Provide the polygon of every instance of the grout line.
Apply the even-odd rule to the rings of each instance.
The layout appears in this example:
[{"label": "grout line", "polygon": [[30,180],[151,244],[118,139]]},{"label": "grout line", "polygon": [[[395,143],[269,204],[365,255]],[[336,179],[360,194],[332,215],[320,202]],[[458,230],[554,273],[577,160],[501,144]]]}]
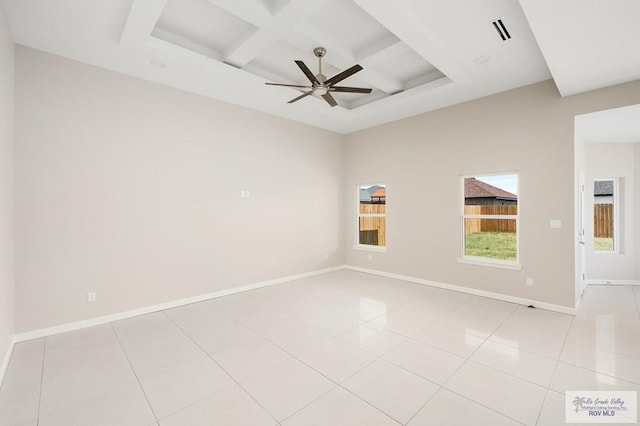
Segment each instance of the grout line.
[{"label": "grout line", "polygon": [[[400,423],[386,413],[381,410],[348,389],[344,387],[338,382],[334,380],[299,358],[299,356],[290,352],[256,330],[243,324],[230,316],[231,319],[242,326],[252,331],[268,342],[272,344],[287,354],[292,358],[304,365],[335,385],[325,392],[316,397],[281,421],[284,421],[306,408],[337,387],[339,387],[351,394],[395,422]],[[323,340],[304,349],[301,353],[303,353],[334,338],[347,345],[351,346],[368,354],[375,358],[371,361],[345,379],[345,380],[361,371],[382,358],[356,346],[346,342],[331,334],[320,330],[331,336],[327,339]],[[272,414],[256,400],[251,393],[244,388],[239,382],[220,365],[185,331],[167,315],[183,332],[186,335],[197,345],[226,373],[270,415]],[[284,315],[303,322],[310,328],[318,329],[300,318],[294,316]],[[267,368],[269,369],[288,361],[288,359]],[[363,323],[344,332],[346,332],[359,327],[367,323]],[[253,375],[257,375],[266,369]],[[215,310],[212,306],[211,308]]]},{"label": "grout line", "polygon": [[40,411],[42,395],[43,385],[44,371],[45,367],[46,345],[48,339],[45,337],[43,342],[42,357],[41,371],[40,384],[38,400],[37,413],[36,426],[40,425]]},{"label": "grout line", "polygon": [[557,372],[560,362],[560,358],[565,347],[567,342],[568,336],[572,328],[575,321],[575,315],[571,319],[570,324],[565,335],[561,348],[552,373],[551,378],[547,387],[544,400],[542,405],[538,413],[536,420],[536,425],[539,421],[545,406],[548,397],[550,392],[555,392],[551,387],[554,378]]},{"label": "grout line", "polygon": [[[454,376],[467,364],[475,364],[482,367],[487,368],[536,386],[544,388],[544,386],[534,383],[510,373],[502,371],[492,367],[476,362],[471,359],[499,328],[515,314],[521,305],[516,304],[515,308],[485,337],[483,342],[479,345],[476,348],[463,362],[447,379],[443,384],[442,388],[457,395],[500,415],[521,424],[524,424],[522,422],[511,417],[504,413],[498,411],[478,401],[469,398],[447,387],[447,385]],[[540,412],[544,406],[544,398],[540,408]],[[545,391],[549,391],[547,387]]]},{"label": "grout line", "polygon": [[137,373],[127,353],[125,348],[120,339],[115,328],[112,323],[109,323],[111,329],[115,336],[116,340],[117,340],[122,351],[125,356],[136,379],[141,389],[149,407],[155,419],[156,424],[159,420],[143,386]]},{"label": "grout line", "polygon": [[[280,423],[255,397],[242,386],[238,380],[234,377],[221,365],[189,334],[170,316],[166,314],[166,311],[161,311],[173,324],[211,360],[249,396],[278,424]],[[189,407],[209,398],[214,395],[227,389],[228,388],[223,388],[194,403],[188,406]],[[248,328],[231,318],[235,322],[248,329]],[[274,365],[278,365],[285,362],[286,360],[283,361]],[[215,309],[211,306],[208,307],[215,311]],[[183,407],[180,411],[188,407]],[[225,313],[222,313],[226,316],[229,316]],[[248,341],[243,343],[249,343]]]},{"label": "grout line", "polygon": [[495,413],[499,415],[515,422],[522,425],[526,425],[522,421],[515,419],[504,413],[500,412],[493,408],[485,405],[464,395],[443,386],[444,387],[441,388],[477,405]]}]

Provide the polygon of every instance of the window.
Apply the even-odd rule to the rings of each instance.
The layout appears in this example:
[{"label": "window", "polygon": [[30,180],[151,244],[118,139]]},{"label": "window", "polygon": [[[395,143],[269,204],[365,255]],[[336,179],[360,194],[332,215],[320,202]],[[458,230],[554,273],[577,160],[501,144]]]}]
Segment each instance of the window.
[{"label": "window", "polygon": [[357,189],[358,193],[358,231],[356,248],[360,248],[384,251],[386,246],[386,184],[374,184],[372,185],[358,185]]},{"label": "window", "polygon": [[514,173],[492,175],[470,176],[462,177],[462,228],[463,242],[461,262],[497,266],[512,269],[520,269],[518,262],[518,230],[519,226],[518,197],[518,174]]},{"label": "window", "polygon": [[603,252],[615,252],[618,244],[618,238],[616,238],[617,227],[618,201],[618,183],[616,179],[595,179],[594,184],[594,251]]}]

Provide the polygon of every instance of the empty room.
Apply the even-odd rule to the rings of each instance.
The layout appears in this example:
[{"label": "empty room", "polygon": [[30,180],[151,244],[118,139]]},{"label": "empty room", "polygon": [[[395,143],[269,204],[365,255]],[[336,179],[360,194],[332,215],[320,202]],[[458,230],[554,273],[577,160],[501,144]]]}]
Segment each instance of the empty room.
[{"label": "empty room", "polygon": [[103,425],[160,426],[348,426],[637,424],[640,383],[640,225],[640,84],[640,2],[633,0],[1,0],[0,5],[0,426]]}]

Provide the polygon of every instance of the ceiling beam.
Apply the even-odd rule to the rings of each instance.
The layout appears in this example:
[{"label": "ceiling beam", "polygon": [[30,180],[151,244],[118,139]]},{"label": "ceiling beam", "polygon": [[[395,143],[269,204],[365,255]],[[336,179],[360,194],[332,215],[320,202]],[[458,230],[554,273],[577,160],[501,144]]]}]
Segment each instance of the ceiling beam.
[{"label": "ceiling beam", "polygon": [[124,45],[130,47],[139,48],[143,46],[152,32],[168,0],[134,0],[126,23],[123,30],[120,41]]},{"label": "ceiling beam", "polygon": [[[283,38],[283,33],[288,32],[282,28],[286,29],[295,27],[299,22],[303,22],[307,17],[313,13],[315,9],[323,4],[326,0],[292,0],[280,8],[274,15],[262,20],[257,31],[252,34],[246,39],[239,42],[235,45],[226,50],[223,54],[226,62],[241,67],[248,63],[279,39]],[[235,0],[223,0],[226,2],[235,2]],[[239,18],[244,19],[243,14],[238,15]]]}]

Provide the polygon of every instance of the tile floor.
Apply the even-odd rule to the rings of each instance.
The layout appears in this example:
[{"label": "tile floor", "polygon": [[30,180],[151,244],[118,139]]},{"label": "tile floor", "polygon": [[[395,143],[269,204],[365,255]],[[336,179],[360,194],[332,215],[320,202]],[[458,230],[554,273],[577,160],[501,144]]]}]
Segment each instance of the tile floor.
[{"label": "tile floor", "polygon": [[186,425],[284,425],[371,426],[380,425],[564,425],[564,390],[640,390],[640,287],[589,286],[577,317],[349,271],[340,271],[81,330],[17,344],[0,392],[0,424],[25,426],[76,425]]}]

